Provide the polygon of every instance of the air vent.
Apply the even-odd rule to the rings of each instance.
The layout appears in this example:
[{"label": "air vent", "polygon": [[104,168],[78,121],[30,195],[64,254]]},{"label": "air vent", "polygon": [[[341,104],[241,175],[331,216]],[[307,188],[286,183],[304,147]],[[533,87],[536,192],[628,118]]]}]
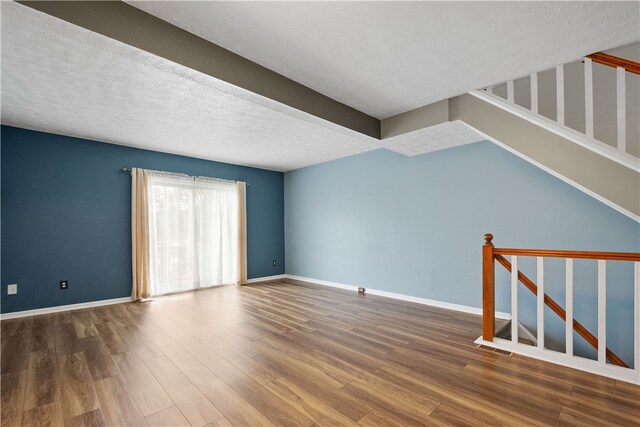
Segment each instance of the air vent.
[{"label": "air vent", "polygon": [[485,345],[481,344],[482,345],[478,345],[478,349],[479,348],[496,353],[508,356],[512,356],[513,354],[514,353],[505,350],[499,349]]}]

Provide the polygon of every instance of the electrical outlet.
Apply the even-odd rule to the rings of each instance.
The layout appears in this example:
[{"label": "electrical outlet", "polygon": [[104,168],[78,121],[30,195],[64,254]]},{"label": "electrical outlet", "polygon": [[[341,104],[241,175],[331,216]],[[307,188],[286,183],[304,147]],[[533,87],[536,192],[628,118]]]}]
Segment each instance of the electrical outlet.
[{"label": "electrical outlet", "polygon": [[273,260],[272,263],[272,264],[274,267],[277,266],[277,260]]},{"label": "electrical outlet", "polygon": [[7,287],[7,294],[9,295],[13,295],[17,294],[17,284],[9,284]]},{"label": "electrical outlet", "polygon": [[62,280],[59,282],[60,288],[61,290],[65,290],[68,289],[69,283],[68,285],[68,280]]}]

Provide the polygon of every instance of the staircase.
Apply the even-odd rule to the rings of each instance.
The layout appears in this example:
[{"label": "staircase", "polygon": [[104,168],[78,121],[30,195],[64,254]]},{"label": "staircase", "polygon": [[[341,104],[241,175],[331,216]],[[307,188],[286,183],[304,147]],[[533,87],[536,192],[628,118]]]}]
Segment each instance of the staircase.
[{"label": "staircase", "polygon": [[[640,74],[640,63],[597,52],[574,63],[558,65],[555,69],[555,81],[544,81],[555,86],[556,97],[555,116],[551,118],[549,113],[541,114],[537,95],[544,90],[538,78],[545,71],[472,92],[449,100],[449,121],[460,120],[488,139],[539,167],[635,220],[640,222],[640,145],[636,131],[632,139],[627,131],[631,125],[638,126],[639,117],[631,117],[627,127],[627,101],[631,98],[640,96],[625,83]],[[600,116],[594,116],[594,85],[601,81],[593,79],[593,63],[615,68],[616,82],[616,110],[617,122],[615,147],[610,141],[602,141],[594,138],[594,130],[598,130]],[[582,66],[584,75],[584,85],[577,95],[575,84],[571,85],[572,93],[565,92],[565,69],[576,70],[576,66]],[[568,127],[566,119],[570,108],[581,109],[579,113],[572,111],[570,116],[574,118],[584,113],[584,126]],[[527,91],[527,100],[518,102],[518,93]],[[584,105],[577,106],[575,102],[565,102],[584,97]]]},{"label": "staircase", "polygon": [[[501,248],[494,248],[492,234],[486,234],[482,250],[483,280],[483,335],[476,340],[477,344],[532,357],[640,385],[640,253],[575,251]],[[616,324],[616,328],[628,330],[633,338],[632,356],[624,360],[607,346],[607,262],[631,263],[633,271],[633,287],[630,295],[625,298],[633,307],[633,324]],[[586,290],[578,283],[574,284],[574,277],[585,277],[577,274],[573,264],[576,259],[597,261],[597,330],[595,334],[590,331],[574,317],[575,296]],[[511,311],[511,321],[496,328],[495,313],[495,265],[496,261],[510,273]],[[561,258],[565,260],[565,296],[564,307],[545,292],[544,260],[549,258]],[[565,351],[552,350],[545,342],[545,306],[565,322]],[[531,334],[519,321],[519,283],[536,296],[536,335]],[[589,345],[597,350],[597,359],[593,360],[574,354],[574,331]],[[526,257],[534,257],[536,261],[536,283],[518,269],[518,261]],[[617,283],[613,286],[621,287],[625,285]]]}]

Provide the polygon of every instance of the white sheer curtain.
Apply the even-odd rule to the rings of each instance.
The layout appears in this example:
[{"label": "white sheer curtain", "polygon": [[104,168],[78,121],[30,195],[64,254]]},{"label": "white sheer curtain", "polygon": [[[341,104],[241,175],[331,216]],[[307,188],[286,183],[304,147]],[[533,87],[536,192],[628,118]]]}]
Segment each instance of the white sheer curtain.
[{"label": "white sheer curtain", "polygon": [[151,295],[158,295],[179,292],[217,285],[237,283],[238,277],[238,191],[235,183],[203,178],[195,178],[159,173],[150,173],[148,181],[149,185],[149,207],[150,277]]}]

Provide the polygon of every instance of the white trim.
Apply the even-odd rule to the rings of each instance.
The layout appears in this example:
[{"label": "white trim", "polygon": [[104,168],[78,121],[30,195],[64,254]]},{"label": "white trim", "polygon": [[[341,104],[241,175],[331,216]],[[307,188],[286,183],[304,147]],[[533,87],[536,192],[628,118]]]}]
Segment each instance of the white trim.
[{"label": "white trim", "polygon": [[530,75],[531,107],[531,111],[536,114],[538,114],[538,73],[534,73]]},{"label": "white trim", "polygon": [[593,100],[593,73],[592,60],[589,58],[584,58],[584,66],[585,98],[585,134],[592,139],[594,135]]},{"label": "white trim", "polygon": [[320,285],[358,292],[358,286],[350,285],[327,281],[309,278],[300,276],[286,274],[286,278],[315,284]]},{"label": "white trim", "polygon": [[0,320],[4,320],[29,316],[45,314],[75,310],[110,305],[124,303],[133,301],[131,297],[122,297],[124,298],[119,298],[104,300],[73,304],[51,307],[13,312],[0,314]]},{"label": "white trim", "polygon": [[617,67],[616,71],[617,87],[617,149],[626,154],[626,92],[625,88],[626,84],[626,74],[625,69],[621,67]]},{"label": "white trim", "polygon": [[533,358],[541,360],[559,365],[584,371],[630,383],[640,385],[640,376],[638,371],[610,364],[602,365],[595,361],[577,356],[569,357],[563,353],[547,349],[542,350],[538,348],[523,344],[513,344],[510,340],[506,340],[499,338],[494,338],[494,342],[486,341],[479,337],[474,344],[481,344]]},{"label": "white trim", "polygon": [[634,265],[634,332],[634,369],[640,378],[640,262],[635,262]]},{"label": "white trim", "polygon": [[568,357],[573,357],[573,299],[573,258],[566,258],[565,267],[565,277],[566,291],[565,304],[566,308],[565,323],[565,338],[566,342],[565,347],[565,352]]},{"label": "white trim", "polygon": [[[482,316],[482,308],[471,307],[469,306],[445,302],[413,296],[374,289],[366,288],[366,294],[380,296],[405,301],[456,311]],[[338,283],[299,276],[290,275],[286,275],[287,278],[310,283],[320,285],[338,288],[358,292],[358,286]],[[509,313],[500,312],[496,312],[495,317],[499,319],[509,320],[511,316]]]},{"label": "white trim", "polygon": [[640,216],[637,215],[614,203],[600,195],[592,191],[555,171],[523,154],[509,146],[490,136],[480,131],[479,130],[463,121],[460,122],[464,124],[488,140],[517,156],[561,180],[599,201],[613,209],[621,213],[637,222],[640,222]]},{"label": "white trim", "polygon": [[510,103],[496,95],[490,95],[482,91],[475,90],[468,93],[516,116],[526,120],[544,129],[554,133],[566,139],[633,170],[640,173],[640,159],[627,153],[624,153],[617,149],[593,138],[565,126],[561,126],[556,122],[538,114],[533,113],[524,107]]},{"label": "white trim", "polygon": [[556,68],[556,103],[557,121],[560,125],[565,126],[565,102],[564,79],[564,65],[557,65]]},{"label": "white trim", "polygon": [[518,267],[518,256],[511,256],[511,326],[511,338],[513,342],[518,342],[519,339],[518,328],[520,324],[518,321],[518,284],[519,286],[518,275],[519,270]]},{"label": "white trim", "polygon": [[597,264],[598,268],[598,279],[597,283],[598,289],[598,310],[597,314],[598,322],[598,349],[597,347],[598,355],[598,362],[603,366],[607,364],[606,353],[606,260],[598,260]]},{"label": "white trim", "polygon": [[507,101],[511,103],[515,103],[514,85],[514,81],[513,80],[509,80],[507,83]]},{"label": "white trim", "polygon": [[537,273],[536,277],[537,291],[537,347],[544,350],[545,341],[544,322],[544,305],[545,307],[544,298],[545,293],[544,286],[544,257],[537,257]]},{"label": "white trim", "polygon": [[280,280],[286,278],[286,274],[279,274],[281,275],[265,276],[256,278],[248,279],[246,283],[249,284],[262,282],[276,280]]}]

